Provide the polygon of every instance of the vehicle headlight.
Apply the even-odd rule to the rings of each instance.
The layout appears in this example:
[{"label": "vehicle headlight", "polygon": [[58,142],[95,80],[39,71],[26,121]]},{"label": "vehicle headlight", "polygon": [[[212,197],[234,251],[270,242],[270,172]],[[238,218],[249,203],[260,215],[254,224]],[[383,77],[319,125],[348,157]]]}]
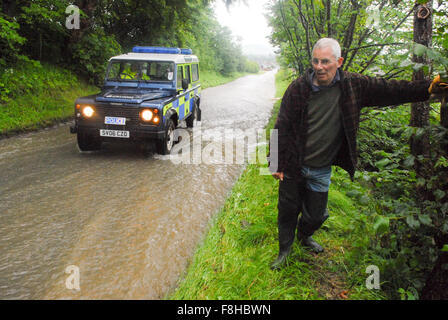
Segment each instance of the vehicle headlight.
[{"label": "vehicle headlight", "polygon": [[151,120],[153,117],[153,113],[152,111],[148,109],[145,109],[141,111],[140,115],[142,120],[145,121],[151,121]]},{"label": "vehicle headlight", "polygon": [[95,111],[94,110],[91,106],[86,106],[82,109],[82,113],[85,117],[89,118],[92,117]]}]

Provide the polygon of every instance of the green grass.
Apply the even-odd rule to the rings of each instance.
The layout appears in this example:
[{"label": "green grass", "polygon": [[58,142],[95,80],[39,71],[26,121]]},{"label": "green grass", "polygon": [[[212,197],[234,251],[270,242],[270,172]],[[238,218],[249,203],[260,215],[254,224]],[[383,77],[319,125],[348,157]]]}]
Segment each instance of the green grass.
[{"label": "green grass", "polygon": [[[253,299],[280,300],[311,299],[345,299],[344,294],[350,299],[385,299],[381,291],[367,289],[365,283],[368,275],[365,271],[368,265],[373,264],[374,257],[370,257],[369,242],[375,235],[372,225],[374,217],[363,214],[363,207],[358,201],[346,195],[354,188],[368,194],[361,186],[350,181],[347,174],[339,170],[333,174],[328,206],[330,217],[314,237],[325,247],[325,253],[318,255],[312,254],[295,242],[287,267],[279,271],[273,271],[268,267],[278,254],[277,227],[277,210],[278,182],[271,177],[259,175],[260,165],[250,164],[236,183],[222,210],[213,219],[209,232],[197,250],[190,266],[180,281],[178,288],[171,294],[170,299]],[[285,72],[279,72],[276,77],[277,89],[277,97],[281,97],[289,82]],[[275,105],[273,115],[277,114],[280,104],[279,100]],[[267,127],[272,129],[274,118]]]},{"label": "green grass", "polygon": [[9,96],[3,95],[3,101],[0,106],[0,135],[8,135],[17,132],[32,130],[48,126],[57,122],[68,119],[73,116],[73,109],[75,99],[80,96],[92,94],[101,91],[97,87],[90,85],[78,79],[73,73],[61,68],[50,65],[35,63],[28,63],[15,68],[9,68],[0,81],[4,91],[8,90]]},{"label": "green grass", "polygon": [[225,76],[215,71],[201,70],[201,75],[200,73],[201,81],[201,85],[202,89],[206,89],[207,88],[221,85],[230,82],[239,78],[246,75],[250,74],[252,73],[244,72],[235,72],[227,76]]}]

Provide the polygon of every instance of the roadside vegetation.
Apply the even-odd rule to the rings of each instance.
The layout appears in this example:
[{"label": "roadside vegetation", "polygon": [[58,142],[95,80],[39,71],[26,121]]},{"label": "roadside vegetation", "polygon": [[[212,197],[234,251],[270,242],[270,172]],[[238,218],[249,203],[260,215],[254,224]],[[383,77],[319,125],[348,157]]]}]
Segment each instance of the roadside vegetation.
[{"label": "roadside vegetation", "polygon": [[[372,215],[376,217],[375,224],[378,233],[371,243],[372,255],[377,255],[383,288],[390,298],[422,299],[448,299],[448,183],[448,120],[448,109],[439,102],[433,103],[424,102],[384,108],[364,108],[361,112],[361,120],[358,137],[358,172],[356,179],[364,188],[358,189],[354,183],[349,194],[352,200],[365,200]],[[331,37],[337,39],[341,45],[344,62],[341,69],[366,75],[398,80],[429,80],[440,74],[443,78],[448,68],[448,8],[445,1],[412,0],[394,1],[385,0],[373,1],[359,1],[345,0],[339,1],[287,0],[270,3],[269,24],[274,29],[270,40],[280,48],[280,62],[283,67],[294,70],[296,76],[303,73],[310,65],[313,44],[321,37]]]},{"label": "roadside vegetation", "polygon": [[41,64],[36,61],[30,61],[19,66],[9,68],[1,75],[0,82],[8,84],[8,87],[3,89],[9,93],[3,97],[3,101],[0,108],[0,135],[8,135],[18,132],[36,129],[51,125],[57,122],[66,120],[73,117],[73,108],[75,99],[79,96],[91,94],[98,92],[98,88],[80,79],[71,71],[47,64]]},{"label": "roadside vegetation", "polygon": [[[249,164],[233,188],[231,193],[224,206],[211,223],[210,230],[197,251],[188,270],[182,279],[176,291],[171,295],[171,299],[329,299],[384,299],[385,295],[382,290],[367,289],[366,280],[369,275],[366,271],[367,266],[378,263],[370,248],[371,241],[377,238],[376,215],[369,210],[368,190],[357,182],[352,183],[346,173],[341,170],[334,172],[328,205],[330,216],[321,230],[316,233],[316,238],[325,248],[325,252],[320,255],[313,254],[295,242],[288,266],[279,271],[270,271],[270,264],[278,255],[277,224],[277,210],[278,182],[270,176],[258,174],[262,165]],[[291,80],[285,71],[281,71],[276,74],[277,97],[281,98],[285,89]],[[281,101],[275,103],[272,117],[266,129],[272,129]],[[365,197],[349,197],[354,189],[362,193]]]}]

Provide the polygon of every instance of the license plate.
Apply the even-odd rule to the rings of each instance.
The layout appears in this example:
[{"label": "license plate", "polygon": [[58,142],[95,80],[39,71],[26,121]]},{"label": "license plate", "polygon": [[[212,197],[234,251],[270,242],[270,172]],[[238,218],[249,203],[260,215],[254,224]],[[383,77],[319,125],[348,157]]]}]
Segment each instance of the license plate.
[{"label": "license plate", "polygon": [[125,125],[126,121],[126,118],[122,117],[114,117],[106,116],[105,119],[105,124],[121,125]]},{"label": "license plate", "polygon": [[100,129],[100,136],[107,137],[125,138],[129,138],[130,136],[129,131],[116,130],[112,130]]}]

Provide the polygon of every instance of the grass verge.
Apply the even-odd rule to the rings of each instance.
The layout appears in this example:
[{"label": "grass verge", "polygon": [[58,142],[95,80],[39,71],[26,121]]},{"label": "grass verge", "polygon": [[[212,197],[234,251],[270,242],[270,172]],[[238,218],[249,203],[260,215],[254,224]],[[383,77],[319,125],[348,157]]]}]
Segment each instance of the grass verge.
[{"label": "grass verge", "polygon": [[230,82],[246,75],[252,74],[254,73],[242,72],[234,72],[229,75],[225,76],[217,72],[213,71],[201,70],[201,85],[202,89],[206,89],[207,88],[221,85]]},{"label": "grass verge", "polygon": [[[373,217],[362,214],[367,203],[347,196],[351,194],[367,194],[367,190],[349,180],[348,175],[340,170],[333,173],[328,206],[330,217],[314,237],[325,247],[325,253],[318,255],[312,254],[295,242],[287,267],[279,271],[273,271],[268,267],[278,254],[277,227],[277,210],[278,182],[271,177],[259,174],[260,165],[249,164],[233,188],[231,194],[220,212],[212,220],[210,230],[197,250],[189,267],[176,289],[169,298],[190,300],[203,299],[229,299],[233,300],[246,299],[262,300],[329,299],[385,299],[380,290],[370,290],[366,288],[366,268],[374,262],[374,257],[370,257],[369,243],[374,236]],[[289,82],[285,72],[281,71],[276,75],[277,97],[281,97]],[[277,101],[274,108],[273,116],[267,128],[272,128],[281,102]],[[353,193],[353,187],[358,191]]]},{"label": "grass verge", "polygon": [[10,135],[15,133],[33,130],[45,127],[61,121],[66,120],[73,116],[73,107],[75,99],[80,96],[92,94],[99,91],[98,88],[78,79],[73,73],[61,68],[36,62],[29,62],[19,66],[7,69],[0,80],[3,90],[2,101],[0,107],[0,136]]}]

